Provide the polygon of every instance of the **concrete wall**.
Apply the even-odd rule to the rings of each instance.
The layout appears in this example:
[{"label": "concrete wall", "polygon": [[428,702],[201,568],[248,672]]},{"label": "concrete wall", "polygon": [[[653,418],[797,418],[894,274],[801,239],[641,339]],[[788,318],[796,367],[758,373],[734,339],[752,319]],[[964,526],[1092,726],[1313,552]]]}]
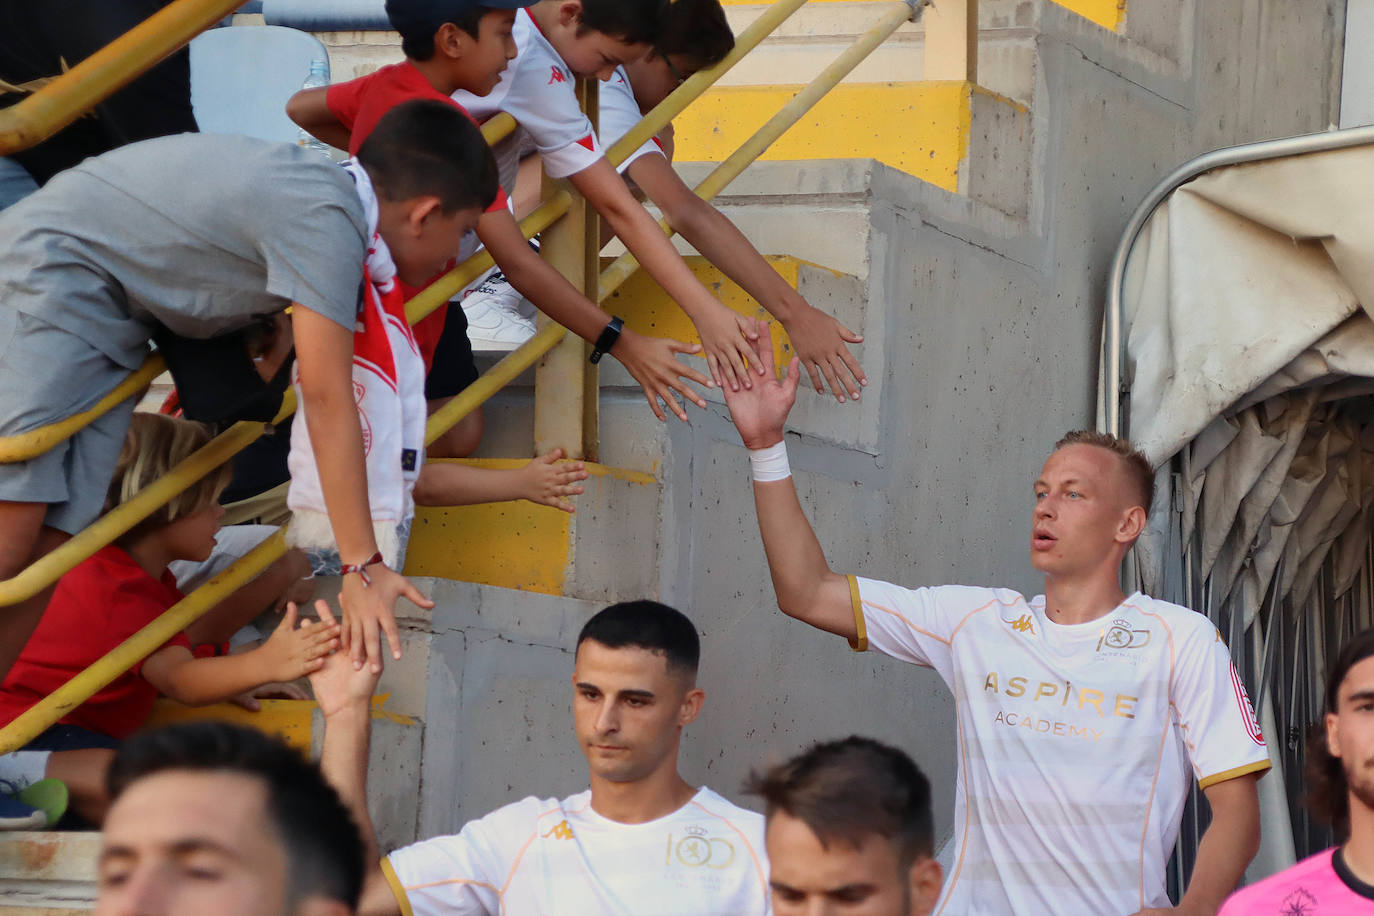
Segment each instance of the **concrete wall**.
[{"label": "concrete wall", "polygon": [[[1120,32],[1109,32],[1049,2],[1018,4],[1018,26],[1034,37],[1028,72],[1031,142],[1006,151],[1030,160],[1002,162],[997,150],[980,150],[977,169],[1025,177],[1024,204],[1009,208],[947,193],[872,163],[759,164],[732,187],[724,206],[765,250],[808,257],[856,275],[863,289],[864,366],[880,380],[862,407],[836,405],[803,390],[804,434],[789,441],[797,482],[833,567],[910,584],[972,582],[1039,590],[1026,556],[1031,482],[1054,439],[1093,418],[1101,305],[1111,254],[1130,212],[1151,186],[1178,163],[1217,146],[1323,129],[1337,116],[1344,4],[1339,0],[1159,0],[1132,4]],[[914,755],[935,783],[938,832],[951,831],[955,735],[950,694],[934,674],[850,651],[843,642],[786,619],[776,611],[756,528],[745,455],[718,399],[688,425],[655,423],[640,398],[609,374],[602,410],[602,462],[658,474],[664,485],[660,512],[626,514],[625,526],[658,526],[658,597],[688,611],[704,634],[705,714],[687,733],[683,771],[734,798],[748,768],[787,756],[812,740],[860,732],[898,743]],[[586,780],[567,714],[571,639],[595,605],[443,583],[431,642],[420,833],[443,832],[507,799],[572,791]],[[487,453],[510,455],[529,450],[529,396],[516,388],[489,404]],[[814,174],[814,194],[778,199],[777,187],[805,190]],[[844,253],[845,264],[825,263],[826,247]]]}]

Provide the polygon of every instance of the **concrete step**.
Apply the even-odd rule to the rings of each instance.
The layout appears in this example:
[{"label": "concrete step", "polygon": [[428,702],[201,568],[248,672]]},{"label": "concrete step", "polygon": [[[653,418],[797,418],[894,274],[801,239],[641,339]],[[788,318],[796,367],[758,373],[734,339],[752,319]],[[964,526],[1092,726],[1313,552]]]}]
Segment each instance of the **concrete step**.
[{"label": "concrete step", "polygon": [[[657,541],[622,521],[631,517],[657,524],[660,484],[652,473],[589,463],[584,495],[574,498],[575,514],[522,501],[444,508],[419,507],[412,529],[404,572],[409,576],[434,576],[550,595],[566,595],[595,600],[652,589],[649,579],[657,565]],[[529,459],[482,458],[453,461],[471,466],[511,469],[523,466]]]},{"label": "concrete step", "polygon": [[68,832],[24,832],[0,832],[0,910],[44,916],[63,916],[91,911],[96,897],[96,861],[100,846],[99,833],[92,831]]},{"label": "concrete step", "polygon": [[[721,86],[806,83],[876,19],[885,3],[872,0],[812,0],[781,24],[780,28],[722,79]],[[1118,32],[1125,24],[1126,0],[983,0],[979,6],[979,85],[1023,104],[1029,104],[1034,87],[1034,42],[1042,4],[1050,1],[1104,28]],[[354,78],[400,58],[399,36],[389,31],[346,31],[316,33],[329,49],[332,77],[336,82]],[[913,82],[924,78],[925,46],[923,24],[913,23],[903,26],[850,75],[849,82]],[[768,4],[727,0],[724,4],[730,24],[737,34],[766,9]],[[246,25],[261,22],[261,17],[241,16],[235,21]]]}]

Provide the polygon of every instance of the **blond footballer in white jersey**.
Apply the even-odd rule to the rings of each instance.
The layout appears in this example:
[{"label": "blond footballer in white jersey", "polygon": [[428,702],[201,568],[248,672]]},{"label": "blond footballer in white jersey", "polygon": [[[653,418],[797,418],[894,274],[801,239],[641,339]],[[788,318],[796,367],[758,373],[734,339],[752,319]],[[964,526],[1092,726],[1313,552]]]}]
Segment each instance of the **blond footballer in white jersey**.
[{"label": "blond footballer in white jersey", "polygon": [[[700,646],[694,626],[681,612],[649,600],[613,605],[591,618],[580,633],[572,681],[576,735],[588,762],[591,788],[563,800],[528,797],[467,824],[457,834],[425,840],[391,853],[368,872],[359,911],[364,914],[523,916],[748,916],[770,912],[762,816],[733,805],[706,787],[691,787],[677,771],[681,730],[699,714],[705,694],[695,683]],[[321,767],[363,825],[371,862],[378,862],[365,804],[369,704],[376,677],[353,669],[344,657],[335,656],[311,681],[327,722]]]},{"label": "blond footballer in white jersey", "polygon": [[[1036,481],[1031,537],[1032,563],[1045,577],[1045,595],[1028,600],[1012,590],[950,586],[914,590],[831,572],[801,507],[787,467],[782,430],[800,378],[795,358],[783,381],[776,381],[768,348],[755,348],[770,381],[746,392],[727,392],[727,402],[754,466],[756,506],[779,606],[788,615],[849,639],[851,644],[935,668],[955,694],[959,747],[953,860],[936,915],[1017,914],[1023,916],[1125,916],[1174,912],[1213,915],[1259,847],[1258,779],[1270,762],[1247,698],[1216,628],[1201,614],[1138,594],[1127,597],[1119,588],[1119,564],[1145,525],[1152,476],[1148,463],[1123,441],[1094,434],[1072,434],[1055,448]],[[1174,843],[1189,779],[1197,780],[1213,811],[1187,890],[1176,911],[1164,891],[1164,869]]]}]

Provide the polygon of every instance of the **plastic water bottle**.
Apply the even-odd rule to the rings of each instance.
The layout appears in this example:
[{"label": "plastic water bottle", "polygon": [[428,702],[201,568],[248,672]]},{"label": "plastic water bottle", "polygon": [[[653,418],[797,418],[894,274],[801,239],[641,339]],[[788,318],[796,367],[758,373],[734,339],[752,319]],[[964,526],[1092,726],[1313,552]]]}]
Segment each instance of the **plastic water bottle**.
[{"label": "plastic water bottle", "polygon": [[[320,88],[329,86],[329,70],[328,63],[325,59],[317,58],[311,61],[309,74],[302,86],[302,90]],[[300,147],[317,151],[327,157],[331,157],[331,147],[302,128],[299,130],[297,143]]]}]

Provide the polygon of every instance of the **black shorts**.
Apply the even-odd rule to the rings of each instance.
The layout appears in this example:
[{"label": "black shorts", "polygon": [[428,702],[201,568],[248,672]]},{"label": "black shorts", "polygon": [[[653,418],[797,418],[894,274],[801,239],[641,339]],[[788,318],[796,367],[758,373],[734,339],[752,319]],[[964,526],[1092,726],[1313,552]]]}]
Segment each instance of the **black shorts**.
[{"label": "black shorts", "polygon": [[453,397],[470,385],[479,377],[470,340],[467,333],[468,327],[466,316],[460,304],[454,301],[448,307],[443,330],[435,349],[430,371],[426,379],[425,394],[428,401]]}]

